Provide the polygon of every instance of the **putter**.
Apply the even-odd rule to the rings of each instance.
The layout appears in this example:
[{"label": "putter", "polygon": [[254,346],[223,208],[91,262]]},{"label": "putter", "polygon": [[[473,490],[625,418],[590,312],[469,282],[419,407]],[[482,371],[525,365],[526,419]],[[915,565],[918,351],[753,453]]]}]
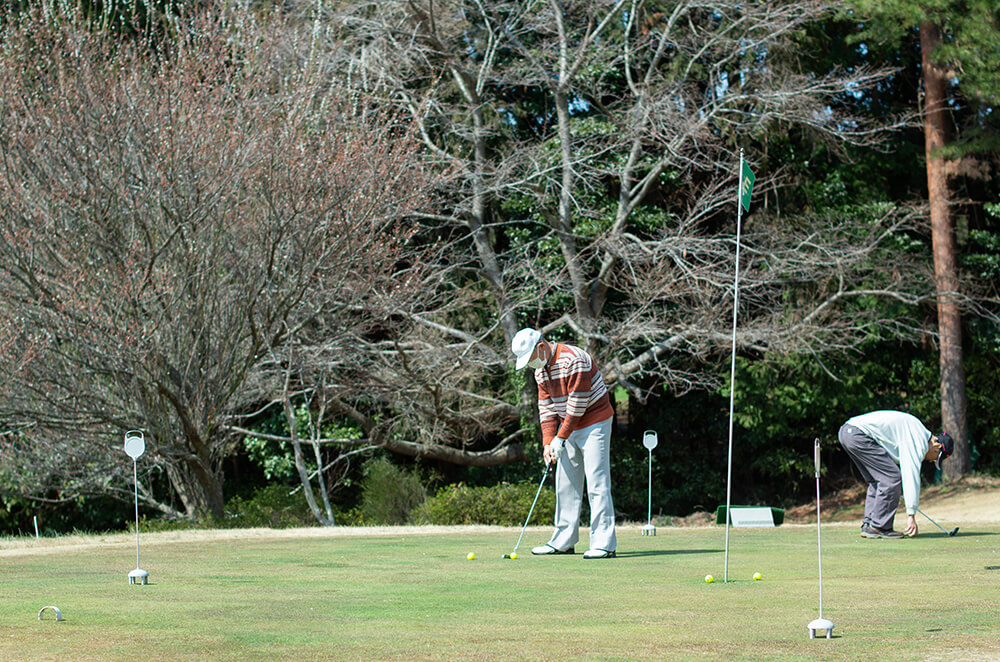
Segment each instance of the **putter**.
[{"label": "putter", "polygon": [[532,515],[536,504],[545,481],[545,479],[553,465],[548,463],[544,468],[540,483],[535,495],[534,499],[524,523],[517,541],[511,553],[504,554],[502,558],[507,559],[516,558],[516,553]]},{"label": "putter", "polygon": [[959,529],[959,527],[955,527],[955,528],[949,531],[947,530],[931,518],[918,508],[916,508],[917,512],[918,512],[949,536],[955,536]]}]

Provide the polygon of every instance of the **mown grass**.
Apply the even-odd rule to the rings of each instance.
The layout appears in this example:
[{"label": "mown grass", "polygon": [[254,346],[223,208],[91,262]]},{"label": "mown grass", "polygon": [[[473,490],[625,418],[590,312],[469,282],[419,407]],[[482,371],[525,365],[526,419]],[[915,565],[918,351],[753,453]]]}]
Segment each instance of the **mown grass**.
[{"label": "mown grass", "polygon": [[[853,524],[823,526],[824,615],[836,624],[834,639],[809,639],[806,624],[818,616],[819,592],[815,526],[783,526],[776,529],[730,530],[729,582],[724,584],[724,528],[660,528],[656,537],[641,537],[638,526],[619,529],[619,559],[585,562],[581,556],[531,557],[530,546],[546,541],[548,528],[529,528],[516,560],[502,559],[517,539],[518,529],[486,527],[447,530],[403,528],[340,536],[321,530],[202,540],[168,539],[153,533],[141,539],[141,566],[150,572],[150,585],[130,587],[126,576],[135,565],[135,546],[124,539],[82,538],[73,545],[0,541],[0,660],[685,660],[1000,659],[1000,571],[985,568],[1000,565],[1000,525],[964,527],[953,539],[933,531],[902,541],[862,540]],[[37,620],[39,608],[58,605],[65,621]],[[718,580],[711,585],[703,581],[709,572]],[[755,571],[763,573],[763,581],[751,581]]]}]

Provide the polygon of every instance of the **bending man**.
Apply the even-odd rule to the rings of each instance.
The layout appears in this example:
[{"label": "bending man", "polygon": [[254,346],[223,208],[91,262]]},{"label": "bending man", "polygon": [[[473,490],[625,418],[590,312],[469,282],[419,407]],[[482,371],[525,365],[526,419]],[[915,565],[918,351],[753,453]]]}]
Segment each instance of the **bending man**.
[{"label": "bending man", "polygon": [[867,538],[901,538],[904,534],[893,530],[894,519],[901,493],[904,498],[908,518],[904,535],[915,536],[919,533],[915,517],[919,502],[921,461],[933,461],[940,470],[941,462],[952,453],[954,445],[951,437],[944,432],[934,435],[916,417],[900,411],[882,410],[853,417],[841,427],[838,437],[841,444],[855,463],[868,485],[861,535]]}]

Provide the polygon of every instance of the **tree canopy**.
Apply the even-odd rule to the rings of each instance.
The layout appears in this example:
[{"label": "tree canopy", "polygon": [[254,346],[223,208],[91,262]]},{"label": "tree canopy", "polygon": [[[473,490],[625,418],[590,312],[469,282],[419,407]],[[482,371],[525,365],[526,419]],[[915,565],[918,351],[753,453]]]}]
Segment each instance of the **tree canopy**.
[{"label": "tree canopy", "polygon": [[[733,296],[738,164],[742,155],[757,174],[750,214],[743,219],[736,342],[742,383],[737,415],[750,452],[741,474],[746,494],[789,493],[812,459],[790,446],[796,425],[811,432],[860,406],[910,408],[931,419],[925,354],[938,342],[935,276],[927,229],[926,181],[912,174],[925,159],[915,103],[921,67],[914,26],[930,15],[946,27],[936,61],[953,68],[959,90],[951,113],[963,152],[952,182],[960,192],[957,244],[969,260],[954,294],[972,328],[968,365],[978,381],[996,362],[995,220],[981,204],[998,190],[996,155],[987,138],[996,120],[990,20],[975,26],[951,2],[829,5],[812,0],[774,0],[738,5],[703,0],[365,1],[194,7],[147,3],[136,18],[121,4],[103,4],[100,12],[7,11],[0,40],[0,343],[1,490],[57,500],[128,491],[117,440],[127,428],[146,427],[152,461],[141,487],[148,504],[170,515],[222,514],[225,462],[254,437],[257,451],[282,442],[317,520],[332,524],[331,482],[323,477],[343,449],[381,449],[434,466],[485,472],[530,458],[537,438],[531,377],[513,370],[508,349],[513,333],[527,325],[590,350],[615,392],[619,423],[659,427],[700,442],[663,477],[674,508],[696,507],[696,494],[712,495],[720,440],[718,400],[727,390]],[[975,385],[969,407],[985,413],[992,398]],[[635,457],[623,450],[616,471],[631,476]]]},{"label": "tree canopy", "polygon": [[146,428],[151,468],[167,474],[170,493],[144,492],[143,498],[168,514],[223,514],[222,464],[239,438],[230,427],[281,392],[287,348],[320,326],[323,338],[315,349],[347,358],[355,353],[349,337],[376,324],[419,294],[411,285],[418,271],[399,256],[411,232],[404,218],[427,201],[428,177],[413,165],[407,124],[327,85],[315,60],[296,61],[282,46],[302,43],[301,36],[269,26],[232,34],[225,23],[204,16],[165,53],[154,43],[120,43],[88,31],[30,15],[8,24],[3,36],[0,213],[0,317],[6,350],[0,363],[4,386],[0,414],[11,433],[4,437],[4,480],[65,498],[123,488],[117,436],[128,428]]}]

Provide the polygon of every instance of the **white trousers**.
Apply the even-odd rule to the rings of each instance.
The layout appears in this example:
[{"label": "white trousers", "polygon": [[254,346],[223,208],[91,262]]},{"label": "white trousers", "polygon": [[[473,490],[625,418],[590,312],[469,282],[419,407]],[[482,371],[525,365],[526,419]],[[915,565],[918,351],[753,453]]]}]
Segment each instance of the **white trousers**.
[{"label": "white trousers", "polygon": [[556,499],[555,530],[548,544],[557,549],[564,550],[576,545],[579,539],[580,516],[585,482],[587,487],[591,516],[590,549],[616,550],[615,514],[611,491],[610,464],[610,445],[613,416],[604,421],[576,431],[570,435],[565,444],[555,471]]}]

